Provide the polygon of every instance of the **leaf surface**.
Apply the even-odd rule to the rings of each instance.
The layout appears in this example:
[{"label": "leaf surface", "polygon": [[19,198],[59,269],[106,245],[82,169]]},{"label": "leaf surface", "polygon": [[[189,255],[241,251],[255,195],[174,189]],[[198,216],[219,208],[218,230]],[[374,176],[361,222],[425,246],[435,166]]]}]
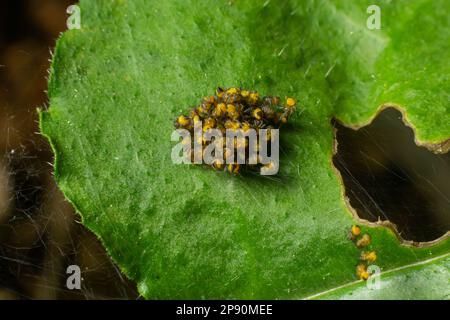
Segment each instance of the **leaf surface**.
[{"label": "leaf surface", "polygon": [[[448,56],[450,41],[450,3],[444,0],[380,2],[382,30],[368,30],[366,8],[374,1],[216,1],[81,0],[81,29],[65,32],[57,44],[49,82],[50,109],[41,113],[41,130],[50,140],[55,153],[55,177],[62,191],[82,215],[84,224],[100,237],[110,254],[128,276],[137,282],[142,295],[149,298],[302,298],[353,282],[359,251],[347,238],[347,229],[356,222],[344,204],[340,181],[332,167],[333,132],[330,120],[335,116],[349,125],[360,125],[369,122],[380,106],[387,103],[396,104],[405,111],[421,142],[440,142],[450,137],[450,66]],[[210,93],[218,86],[239,86],[259,90],[262,94],[296,97],[302,105],[289,130],[280,132],[285,149],[281,154],[280,175],[274,178],[232,176],[199,167],[173,164],[171,158],[173,119]],[[450,252],[449,239],[427,248],[413,248],[402,245],[390,229],[364,228],[373,238],[372,247],[379,256],[377,263],[384,271],[423,261]],[[422,294],[445,299],[445,292],[440,296],[426,286],[421,286]],[[448,279],[450,270],[441,268]]]}]

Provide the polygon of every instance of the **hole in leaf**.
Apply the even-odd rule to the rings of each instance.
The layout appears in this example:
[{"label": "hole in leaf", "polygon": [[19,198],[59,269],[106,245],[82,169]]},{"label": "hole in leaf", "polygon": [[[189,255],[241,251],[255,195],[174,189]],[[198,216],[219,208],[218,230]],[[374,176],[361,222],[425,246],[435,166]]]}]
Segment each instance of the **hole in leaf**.
[{"label": "hole in leaf", "polygon": [[389,221],[395,225],[395,230],[403,240],[418,242],[427,242],[435,240],[446,234],[450,229],[450,153],[436,154],[426,148],[416,144],[414,138],[414,131],[403,122],[401,112],[394,108],[387,108],[379,113],[372,123],[357,130],[345,126],[333,119],[337,144],[333,161],[342,178],[348,203],[360,218],[371,222],[384,221]]}]

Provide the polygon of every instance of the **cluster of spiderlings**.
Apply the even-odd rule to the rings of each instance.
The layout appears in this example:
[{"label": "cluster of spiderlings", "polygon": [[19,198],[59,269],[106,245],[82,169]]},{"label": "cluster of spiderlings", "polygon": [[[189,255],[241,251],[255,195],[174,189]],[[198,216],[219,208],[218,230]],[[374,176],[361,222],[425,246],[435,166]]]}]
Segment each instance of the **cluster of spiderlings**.
[{"label": "cluster of spiderlings", "polygon": [[[358,278],[362,280],[366,280],[369,278],[368,265],[376,261],[377,256],[375,251],[362,251],[359,258],[359,262],[356,268],[356,274]],[[365,233],[361,235],[361,228],[357,225],[353,225],[349,233],[349,239],[360,249],[367,247],[371,242],[371,238],[369,234]]]},{"label": "cluster of spiderlings", "polygon": [[[176,119],[174,124],[177,129],[186,129],[190,131],[192,136],[194,128],[194,124],[198,121],[202,121],[203,129],[203,133],[209,129],[218,129],[225,135],[227,129],[235,131],[240,129],[245,132],[249,129],[255,129],[258,135],[260,129],[279,129],[282,125],[286,123],[295,110],[297,100],[287,97],[283,103],[279,97],[273,97],[269,96],[261,97],[257,91],[252,91],[239,88],[233,88],[225,89],[218,87],[215,95],[204,97],[200,104],[190,110],[188,115],[181,115]],[[250,165],[246,158],[245,165],[234,163],[225,163],[221,161],[216,161],[210,166],[217,170],[224,170],[237,175],[243,168],[253,170],[261,168],[262,164],[258,162],[256,165]],[[210,143],[202,139],[202,146],[203,149]],[[227,151],[224,143],[224,154],[226,158]],[[194,157],[192,150],[191,161]],[[259,148],[259,141],[256,147]],[[235,155],[237,146],[235,146]],[[248,155],[247,149],[245,155]]]}]

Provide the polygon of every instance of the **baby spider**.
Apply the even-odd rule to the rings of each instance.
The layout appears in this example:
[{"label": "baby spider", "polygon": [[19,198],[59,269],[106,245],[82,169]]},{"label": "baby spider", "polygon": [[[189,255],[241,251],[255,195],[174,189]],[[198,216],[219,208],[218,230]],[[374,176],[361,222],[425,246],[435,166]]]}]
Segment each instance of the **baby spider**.
[{"label": "baby spider", "polygon": [[[295,110],[296,100],[288,97],[282,106],[279,97],[266,96],[262,98],[258,92],[236,87],[226,88],[218,87],[214,95],[204,97],[198,105],[189,111],[188,116],[181,115],[176,118],[174,125],[177,129],[188,129],[192,139],[197,124],[201,122],[203,135],[214,130],[223,134],[230,131],[236,134],[242,131],[250,135],[253,129],[258,136],[260,129],[280,129],[281,124],[286,123]],[[239,150],[244,150],[244,158],[240,157],[238,161],[229,163],[225,161],[227,157],[213,161],[208,161],[209,165],[216,170],[223,170],[233,174],[237,174],[244,170],[260,170],[264,167],[268,171],[273,167],[278,169],[278,166],[269,166],[259,160],[256,164],[249,160],[249,151],[261,151],[260,144],[267,141],[258,141],[263,139],[257,139],[256,144],[249,145],[247,138],[242,142],[234,143],[234,150],[226,150],[226,143],[223,143],[223,154],[235,154]],[[213,142],[203,137],[194,137],[195,143],[205,150]],[[268,140],[272,139],[269,130],[267,136]],[[193,155],[202,153],[204,158],[203,149]]]}]

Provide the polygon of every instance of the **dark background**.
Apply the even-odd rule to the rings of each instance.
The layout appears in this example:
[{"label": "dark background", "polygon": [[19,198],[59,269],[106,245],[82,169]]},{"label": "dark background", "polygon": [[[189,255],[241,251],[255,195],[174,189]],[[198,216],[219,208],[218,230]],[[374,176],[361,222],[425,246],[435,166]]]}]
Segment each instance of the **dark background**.
[{"label": "dark background", "polygon": [[[46,86],[51,51],[59,34],[66,29],[67,7],[75,1],[63,0],[1,0],[0,5],[0,275],[0,299],[101,299],[105,298],[132,299],[138,296],[134,284],[127,280],[109,258],[96,237],[79,223],[80,219],[55,186],[52,175],[52,155],[48,144],[38,133],[36,107],[47,108]],[[83,278],[81,290],[67,290],[66,285],[66,267],[73,264],[80,266]]]}]

